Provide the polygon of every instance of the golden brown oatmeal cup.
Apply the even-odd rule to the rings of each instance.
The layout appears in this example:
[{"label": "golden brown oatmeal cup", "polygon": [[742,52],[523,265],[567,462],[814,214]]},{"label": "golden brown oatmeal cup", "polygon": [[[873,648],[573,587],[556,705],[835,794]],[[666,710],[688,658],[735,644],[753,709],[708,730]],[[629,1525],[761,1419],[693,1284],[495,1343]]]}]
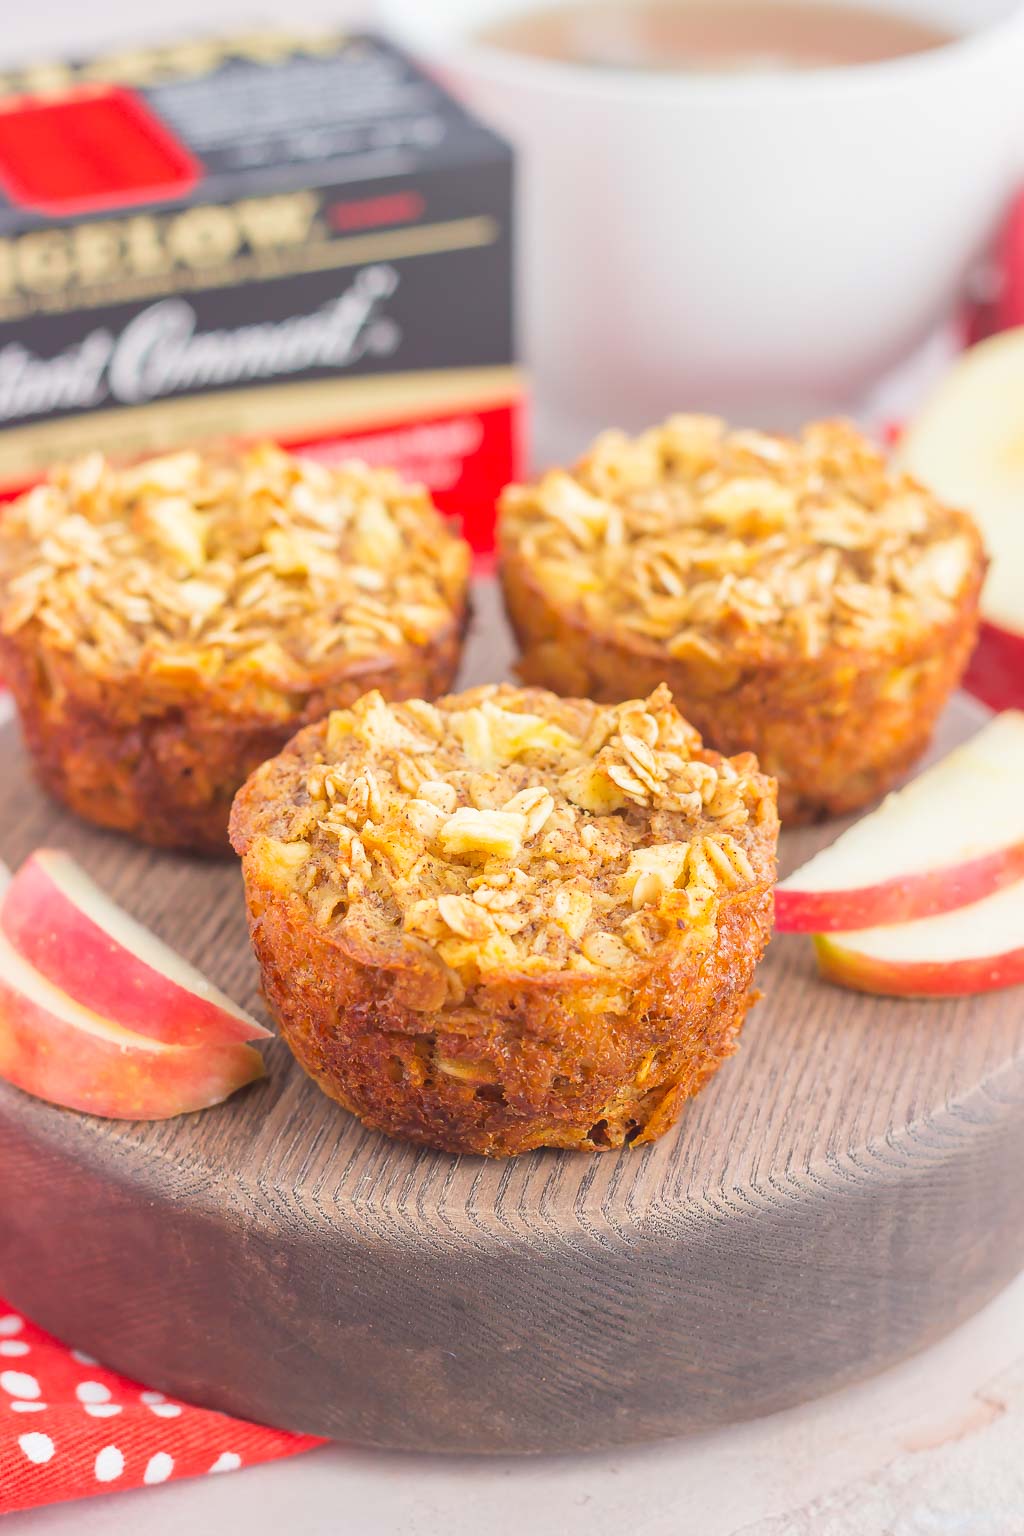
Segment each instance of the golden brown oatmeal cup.
[{"label": "golden brown oatmeal cup", "polygon": [[433,696],[449,686],[457,668],[467,612],[468,547],[446,527],[423,488],[405,485],[394,473],[351,463],[332,469],[265,446],[230,456],[185,452],[118,469],[97,454],[64,469],[5,509],[0,525],[0,671],[13,690],[34,769],[42,785],[82,817],[154,844],[206,852],[228,852],[227,823],[233,794],[249,773],[303,725],[375,688],[390,697]]},{"label": "golden brown oatmeal cup", "polygon": [[677,417],[633,440],[617,432],[603,435],[572,471],[552,470],[535,485],[510,487],[503,496],[499,524],[501,574],[507,608],[522,649],[521,677],[565,694],[612,701],[665,683],[710,745],[725,753],[753,750],[763,770],[778,777],[781,815],[787,824],[855,810],[881,795],[921,754],[975,644],[985,559],[979,533],[966,514],[943,506],[912,479],[891,471],[882,454],[846,423],[816,423],[794,440],[728,429],[712,417]]},{"label": "golden brown oatmeal cup", "polygon": [[753,971],[769,938],[778,825],[774,785],[749,754],[730,761],[706,750],[665,689],[613,708],[501,684],[427,702],[388,704],[375,692],[304,731],[253,774],[234,802],[230,838],[242,858],[250,927],[266,997],[297,1060],[329,1095],[378,1130],[451,1151],[503,1156],[542,1146],[594,1149],[654,1141],[733,1050],[750,1003]]}]

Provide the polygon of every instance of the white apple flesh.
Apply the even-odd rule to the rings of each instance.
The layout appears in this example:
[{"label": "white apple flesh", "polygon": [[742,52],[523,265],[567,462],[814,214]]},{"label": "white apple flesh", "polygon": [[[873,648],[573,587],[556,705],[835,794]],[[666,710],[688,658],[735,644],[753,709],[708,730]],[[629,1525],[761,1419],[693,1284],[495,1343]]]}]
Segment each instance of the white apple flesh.
[{"label": "white apple flesh", "polygon": [[76,1002],[31,966],[0,932],[0,1077],[27,1093],[59,1106],[103,1117],[129,1120],[160,1119],[210,1107],[263,1074],[263,1059],[253,1046],[237,1041],[188,1046],[175,1045],[131,1031]]},{"label": "white apple flesh", "polygon": [[902,465],[943,499],[970,512],[979,524],[992,560],[980,604],[987,623],[1018,642],[1021,663],[1014,703],[1024,703],[1024,397],[1024,330],[1023,326],[1000,334],[968,350],[953,366],[902,437],[897,456]]},{"label": "white apple flesh", "polygon": [[137,1033],[178,1045],[245,1041],[269,1037],[268,1031],[160,940],[116,905],[66,852],[40,849],[25,862],[0,896],[0,927],[14,949],[56,986],[88,1008]]},{"label": "white apple flesh", "polygon": [[827,933],[899,923],[964,907],[1024,878],[1024,713],[1010,710],[989,723],[975,737],[899,791],[778,886],[776,893],[776,928],[782,932]]}]

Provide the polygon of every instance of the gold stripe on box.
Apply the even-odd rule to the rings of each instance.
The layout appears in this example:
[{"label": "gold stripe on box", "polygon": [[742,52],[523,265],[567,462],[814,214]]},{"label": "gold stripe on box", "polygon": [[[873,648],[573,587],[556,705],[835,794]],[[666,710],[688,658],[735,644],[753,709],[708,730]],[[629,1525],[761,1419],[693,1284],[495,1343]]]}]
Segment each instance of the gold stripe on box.
[{"label": "gold stripe on box", "polygon": [[[503,234],[499,222],[489,214],[337,238],[316,238],[315,194],[303,192],[230,205],[203,205],[169,217],[138,214],[102,224],[92,223],[66,229],[46,229],[0,241],[0,321],[37,313],[60,313],[120,304],[175,293],[215,289],[309,273],[403,260],[493,245]],[[315,219],[311,237],[296,223],[291,234],[262,246],[250,250],[239,210],[261,202],[270,218],[276,204],[298,209],[307,226]],[[211,260],[207,250],[196,250],[188,260],[185,230],[196,236],[191,221],[215,217],[227,221],[224,233],[225,251],[220,260]],[[94,241],[102,238],[110,248],[99,251]],[[133,270],[133,264],[151,264],[153,270]]]},{"label": "gold stripe on box", "polygon": [[182,397],[141,406],[103,410],[42,422],[0,435],[0,485],[28,480],[58,459],[71,459],[97,448],[117,458],[129,458],[199,440],[226,437],[310,438],[361,431],[434,414],[490,408],[515,401],[523,391],[522,373],[513,366],[426,371],[339,380],[297,381]]}]

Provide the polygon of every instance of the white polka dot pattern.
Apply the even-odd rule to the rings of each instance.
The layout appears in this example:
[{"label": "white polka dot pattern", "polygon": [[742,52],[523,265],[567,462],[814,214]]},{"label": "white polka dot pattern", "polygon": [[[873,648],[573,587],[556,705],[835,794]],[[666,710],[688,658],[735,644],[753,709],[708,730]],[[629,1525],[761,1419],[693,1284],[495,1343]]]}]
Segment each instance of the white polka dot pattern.
[{"label": "white polka dot pattern", "polygon": [[78,1400],[84,1404],[97,1404],[109,1402],[112,1393],[104,1384],[94,1381],[85,1381],[78,1384],[74,1391]]},{"label": "white polka dot pattern", "polygon": [[20,1436],[18,1442],[21,1449],[30,1462],[36,1465],[43,1465],[51,1460],[55,1452],[55,1447],[51,1438],[43,1433],[27,1433]]},{"label": "white polka dot pattern", "polygon": [[157,1452],[148,1461],[143,1478],[144,1483],[148,1485],[157,1484],[165,1481],[171,1474],[174,1468],[174,1460],[167,1452]]},{"label": "white polka dot pattern", "polygon": [[116,1481],[123,1474],[125,1461],[122,1451],[115,1445],[107,1445],[100,1450],[96,1457],[94,1466],[96,1481],[104,1483]]},{"label": "white polka dot pattern", "polygon": [[211,1474],[214,1474],[237,1470],[241,1465],[241,1459],[235,1452],[223,1452],[211,1466],[209,1470]]},{"label": "white polka dot pattern", "polygon": [[123,1378],[82,1351],[72,1350],[54,1340],[0,1298],[0,1515],[87,1495],[155,1485],[182,1477],[226,1472],[305,1449],[317,1442],[246,1423],[169,1399],[164,1393]]},{"label": "white polka dot pattern", "polygon": [[30,1374],[13,1370],[0,1371],[0,1388],[12,1397],[30,1400],[40,1398],[41,1390],[35,1377]]}]

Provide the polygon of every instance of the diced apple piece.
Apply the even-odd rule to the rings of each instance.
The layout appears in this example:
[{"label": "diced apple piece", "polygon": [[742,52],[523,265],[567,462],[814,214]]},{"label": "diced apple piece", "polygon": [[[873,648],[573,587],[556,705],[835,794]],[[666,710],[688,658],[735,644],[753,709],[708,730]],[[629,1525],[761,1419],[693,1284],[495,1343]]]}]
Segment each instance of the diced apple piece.
[{"label": "diced apple piece", "polygon": [[263,1074],[263,1059],[253,1046],[237,1041],[180,1046],[135,1033],[76,1002],[30,965],[0,932],[0,1076],[23,1091],[60,1106],[112,1119],[161,1119],[213,1106]]},{"label": "diced apple piece", "polygon": [[180,1045],[228,1043],[269,1037],[269,1032],[187,962],[115,904],[67,853],[40,849],[29,858],[7,886],[0,901],[0,927],[16,951],[61,990],[90,1010],[117,1021],[122,1027],[157,1040]]},{"label": "diced apple piece", "polygon": [[1024,878],[1024,714],[1010,710],[985,726],[977,735],[894,795],[777,887],[776,926],[779,931],[825,933],[903,922],[963,907]]},{"label": "diced apple piece", "polygon": [[[898,456],[903,466],[945,500],[970,512],[979,523],[993,561],[982,596],[982,612],[990,623],[1024,638],[1024,326],[986,340],[962,355],[912,422],[899,445]],[[1024,677],[1019,697],[1024,698]]]},{"label": "diced apple piece", "polygon": [[908,923],[814,938],[820,970],[826,979],[855,990],[892,996],[923,997],[949,997],[985,992],[1024,983],[1024,880],[978,902],[940,915]]}]

